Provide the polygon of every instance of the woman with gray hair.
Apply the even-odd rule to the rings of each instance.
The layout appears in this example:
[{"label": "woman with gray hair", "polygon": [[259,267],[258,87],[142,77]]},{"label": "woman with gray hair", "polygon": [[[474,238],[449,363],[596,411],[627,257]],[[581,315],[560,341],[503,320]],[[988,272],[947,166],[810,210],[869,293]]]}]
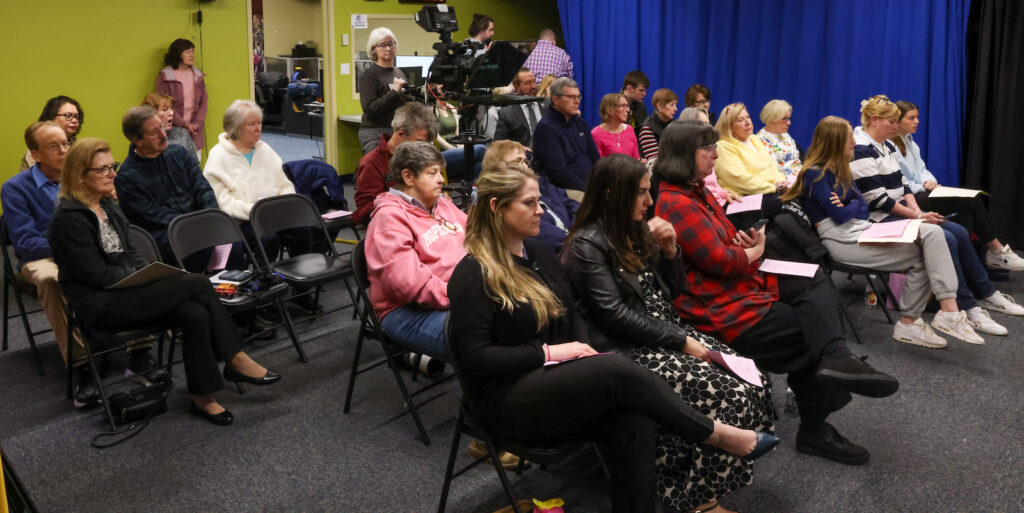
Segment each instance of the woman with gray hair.
[{"label": "woman with gray hair", "polygon": [[764,106],[760,114],[760,119],[765,125],[756,135],[764,144],[775,160],[781,172],[790,180],[794,180],[802,168],[802,160],[803,150],[788,132],[791,123],[792,107],[786,100],[773,99]]},{"label": "woman with gray hair", "polygon": [[[235,100],[225,111],[223,122],[224,133],[219,134],[217,143],[210,151],[203,173],[214,192],[220,209],[241,223],[241,229],[252,246],[256,241],[255,234],[248,222],[251,209],[258,200],[267,197],[295,193],[294,186],[284,174],[282,160],[269,145],[261,141],[263,113],[259,106],[248,100]],[[309,253],[312,247],[312,237],[310,228],[299,228],[282,231],[278,234],[288,248],[290,256]],[[268,255],[276,255],[278,251],[277,237],[267,236],[261,242]],[[316,310],[315,305],[304,305],[312,310]]]},{"label": "woman with gray hair", "polygon": [[406,98],[400,93],[407,80],[406,74],[395,66],[397,51],[397,40],[392,31],[384,27],[378,27],[370,32],[367,42],[367,54],[374,63],[363,71],[358,83],[361,107],[363,112],[359,132],[359,139],[364,156],[378,146],[382,135],[392,133],[391,122],[397,108],[406,102]]}]

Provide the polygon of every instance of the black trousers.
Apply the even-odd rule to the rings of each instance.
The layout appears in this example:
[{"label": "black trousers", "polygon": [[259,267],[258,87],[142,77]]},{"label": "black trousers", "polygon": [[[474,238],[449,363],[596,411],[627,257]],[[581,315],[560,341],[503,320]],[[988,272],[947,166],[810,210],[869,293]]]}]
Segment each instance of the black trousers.
[{"label": "black trousers", "polygon": [[96,328],[109,330],[137,328],[160,322],[172,322],[181,328],[183,335],[182,353],[189,392],[194,395],[209,395],[224,387],[217,361],[226,361],[242,350],[243,341],[229,315],[221,303],[207,278],[197,274],[183,274],[157,281],[135,288],[118,290],[111,295],[112,299],[92,323]]},{"label": "black trousers", "polygon": [[945,216],[955,213],[958,214],[948,220],[964,226],[969,232],[975,233],[982,242],[987,243],[997,238],[991,224],[988,211],[981,198],[981,194],[970,198],[961,197],[931,198],[930,191],[923,191],[915,194],[915,198],[923,211],[933,211]]},{"label": "black trousers", "polygon": [[553,440],[582,433],[610,449],[613,508],[615,512],[648,512],[654,510],[653,470],[655,461],[656,427],[660,425],[689,441],[701,443],[713,433],[713,421],[682,401],[661,378],[619,355],[598,355],[553,366],[536,369],[523,376],[509,388],[497,413],[495,428],[500,434],[521,440]]},{"label": "black trousers", "polygon": [[729,346],[742,355],[753,359],[764,370],[787,375],[787,383],[794,392],[801,420],[801,430],[816,431],[822,429],[828,415],[848,403],[852,398],[848,392],[823,386],[816,379],[817,368],[823,358],[849,356],[844,336],[838,297],[820,270],[813,279],[781,275],[779,279],[780,300],[773,304],[766,315],[756,324],[734,340]]}]

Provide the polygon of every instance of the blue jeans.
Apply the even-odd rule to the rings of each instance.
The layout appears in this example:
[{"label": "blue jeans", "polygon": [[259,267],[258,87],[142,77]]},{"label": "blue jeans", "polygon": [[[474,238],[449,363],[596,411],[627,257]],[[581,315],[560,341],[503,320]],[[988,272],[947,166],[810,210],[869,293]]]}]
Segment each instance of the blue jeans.
[{"label": "blue jeans", "polygon": [[966,228],[953,222],[947,222],[939,225],[943,230],[958,277],[957,303],[960,310],[968,310],[978,305],[975,298],[987,298],[996,292],[996,288],[990,280],[986,271],[970,241],[970,235]]},{"label": "blue jeans", "polygon": [[424,354],[443,361],[449,361],[445,346],[445,322],[450,312],[427,309],[417,305],[410,304],[398,308],[388,313],[381,321],[381,327],[384,333],[400,346],[411,351]]},{"label": "blue jeans", "polygon": [[486,149],[486,145],[479,144],[474,146],[474,165],[472,177],[467,176],[463,167],[463,163],[465,157],[463,148],[456,148],[442,152],[446,162],[447,175],[450,183],[456,179],[473,180],[481,171],[482,160]]}]

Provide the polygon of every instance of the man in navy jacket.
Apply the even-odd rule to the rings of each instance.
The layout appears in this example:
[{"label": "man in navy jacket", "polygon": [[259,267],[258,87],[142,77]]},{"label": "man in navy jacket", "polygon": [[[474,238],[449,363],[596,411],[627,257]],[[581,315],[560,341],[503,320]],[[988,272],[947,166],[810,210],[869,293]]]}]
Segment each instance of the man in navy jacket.
[{"label": "man in navy jacket", "polygon": [[600,157],[591,134],[591,129],[580,115],[579,107],[581,100],[580,91],[576,82],[566,76],[553,81],[551,88],[551,105],[544,117],[538,124],[534,136],[534,168],[538,173],[548,177],[553,184],[567,190],[570,198],[580,200],[592,166]]}]

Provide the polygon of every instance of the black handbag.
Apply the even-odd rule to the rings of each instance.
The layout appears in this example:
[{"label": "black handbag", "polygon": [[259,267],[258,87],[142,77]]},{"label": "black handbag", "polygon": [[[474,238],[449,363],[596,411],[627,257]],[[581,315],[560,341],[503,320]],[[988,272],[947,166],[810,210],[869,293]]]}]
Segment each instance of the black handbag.
[{"label": "black handbag", "polygon": [[109,397],[111,410],[116,424],[121,425],[150,419],[167,411],[166,400],[169,389],[164,383],[154,383],[149,385],[138,387],[127,392],[120,392]]}]

